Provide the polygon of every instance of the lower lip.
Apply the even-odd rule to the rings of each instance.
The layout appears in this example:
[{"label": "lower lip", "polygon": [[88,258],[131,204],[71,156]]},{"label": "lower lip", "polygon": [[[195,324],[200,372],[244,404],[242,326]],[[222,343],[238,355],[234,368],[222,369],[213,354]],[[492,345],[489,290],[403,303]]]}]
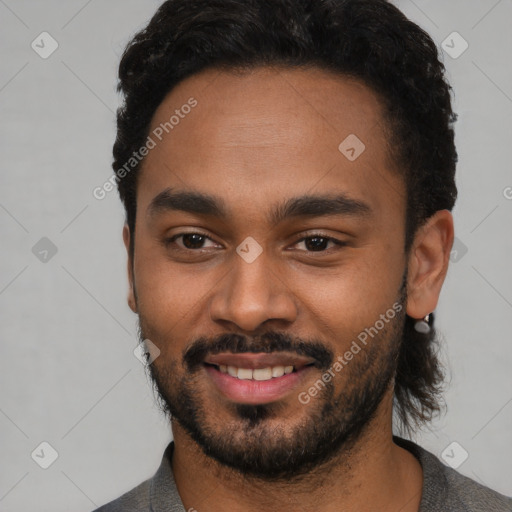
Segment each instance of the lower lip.
[{"label": "lower lip", "polygon": [[238,378],[221,372],[216,367],[205,365],[205,370],[216,386],[226,398],[234,402],[248,404],[263,404],[277,401],[283,398],[302,382],[313,366],[304,367],[297,371],[264,381],[238,379]]}]

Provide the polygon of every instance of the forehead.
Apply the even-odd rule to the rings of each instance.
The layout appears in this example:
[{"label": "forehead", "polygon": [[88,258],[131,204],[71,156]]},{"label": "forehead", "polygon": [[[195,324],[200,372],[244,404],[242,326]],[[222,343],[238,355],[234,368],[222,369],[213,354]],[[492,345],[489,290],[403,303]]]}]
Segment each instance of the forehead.
[{"label": "forehead", "polygon": [[291,69],[262,67],[241,73],[211,69],[184,80],[168,94],[153,116],[149,132],[156,145],[145,158],[139,179],[137,201],[140,209],[147,208],[154,197],[169,187],[226,197],[226,201],[245,203],[244,211],[257,213],[280,199],[311,193],[340,192],[369,202],[375,210],[384,209],[390,198],[395,203],[403,203],[403,183],[389,163],[387,142],[383,128],[383,112],[378,97],[367,87],[358,81],[315,68]]}]

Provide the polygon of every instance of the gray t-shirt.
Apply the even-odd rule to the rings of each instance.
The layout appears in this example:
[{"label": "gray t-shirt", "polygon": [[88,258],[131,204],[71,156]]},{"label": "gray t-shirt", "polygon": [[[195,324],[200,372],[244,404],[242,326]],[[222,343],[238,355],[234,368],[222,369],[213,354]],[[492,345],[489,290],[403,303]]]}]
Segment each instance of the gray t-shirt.
[{"label": "gray t-shirt", "polygon": [[[512,499],[496,492],[460,474],[456,471],[440,462],[438,458],[418,445],[410,441],[394,436],[393,439],[396,444],[409,451],[419,460],[423,470],[423,489],[419,512],[512,512]],[[172,441],[165,450],[160,467],[154,476],[139,485],[119,498],[99,508],[95,512],[186,512],[177,490],[170,462],[172,457],[174,445]]]}]

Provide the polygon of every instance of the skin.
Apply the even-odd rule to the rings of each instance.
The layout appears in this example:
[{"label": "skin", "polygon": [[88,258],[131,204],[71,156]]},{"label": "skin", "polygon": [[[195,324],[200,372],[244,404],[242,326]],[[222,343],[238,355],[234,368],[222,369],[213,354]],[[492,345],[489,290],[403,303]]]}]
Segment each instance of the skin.
[{"label": "skin", "polygon": [[[377,320],[396,300],[406,267],[408,295],[405,312],[418,320],[435,309],[446,273],[453,239],[453,219],[448,211],[437,212],[417,233],[409,255],[404,254],[406,185],[388,157],[381,105],[372,90],[358,82],[314,68],[304,69],[260,68],[241,74],[210,69],[186,79],[170,92],[155,113],[150,130],[155,129],[193,96],[199,103],[145,158],[138,183],[134,257],[128,250],[129,306],[144,319],[147,335],[162,351],[154,363],[158,369],[174,361],[179,378],[185,373],[180,357],[192,340],[221,333],[240,333],[249,336],[272,329],[321,340],[336,356],[345,353],[354,337]],[[289,510],[312,511],[418,511],[421,496],[422,470],[416,458],[392,442],[392,388],[388,389],[375,417],[358,440],[355,449],[338,453],[326,471],[312,471],[299,482],[263,482],[240,475],[208,457],[176,421],[172,421],[175,449],[172,465],[177,486],[186,510],[271,511],[284,502]],[[328,194],[343,193],[370,206],[369,216],[344,215],[289,218],[276,225],[269,224],[267,216],[272,207],[286,199],[306,194]],[[225,219],[176,211],[150,213],[151,200],[168,188],[211,194],[222,200],[230,215]],[[289,433],[313,410],[297,401],[297,392],[307,390],[322,374],[313,369],[298,389],[280,401],[280,417],[269,420]],[[203,372],[199,377],[197,393],[207,404],[209,427],[222,434],[223,425],[234,420],[232,411]],[[166,247],[162,240],[192,230],[208,235],[204,249],[186,249],[183,238]],[[350,133],[365,143],[365,151],[352,163],[337,148]],[[250,265],[234,251],[247,236],[253,237],[264,251]],[[330,243],[324,252],[309,252],[303,237],[314,235],[333,238],[347,243],[342,248]],[[342,375],[331,381],[339,394],[348,384]],[[127,250],[130,244],[130,233],[126,225],[123,233]],[[173,343],[164,343],[172,333]]]}]

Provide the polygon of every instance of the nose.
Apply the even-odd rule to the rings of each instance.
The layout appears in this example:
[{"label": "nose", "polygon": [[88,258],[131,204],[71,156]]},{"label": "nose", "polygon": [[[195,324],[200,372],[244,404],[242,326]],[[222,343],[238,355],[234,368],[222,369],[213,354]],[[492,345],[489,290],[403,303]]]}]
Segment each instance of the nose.
[{"label": "nose", "polygon": [[271,320],[283,323],[292,323],[296,318],[297,314],[296,299],[291,289],[285,281],[285,277],[276,268],[272,268],[270,260],[263,252],[255,261],[249,263],[235,254],[232,269],[224,276],[210,301],[210,313],[212,321],[227,325],[231,329],[241,330],[249,332],[255,331],[263,324]]}]

